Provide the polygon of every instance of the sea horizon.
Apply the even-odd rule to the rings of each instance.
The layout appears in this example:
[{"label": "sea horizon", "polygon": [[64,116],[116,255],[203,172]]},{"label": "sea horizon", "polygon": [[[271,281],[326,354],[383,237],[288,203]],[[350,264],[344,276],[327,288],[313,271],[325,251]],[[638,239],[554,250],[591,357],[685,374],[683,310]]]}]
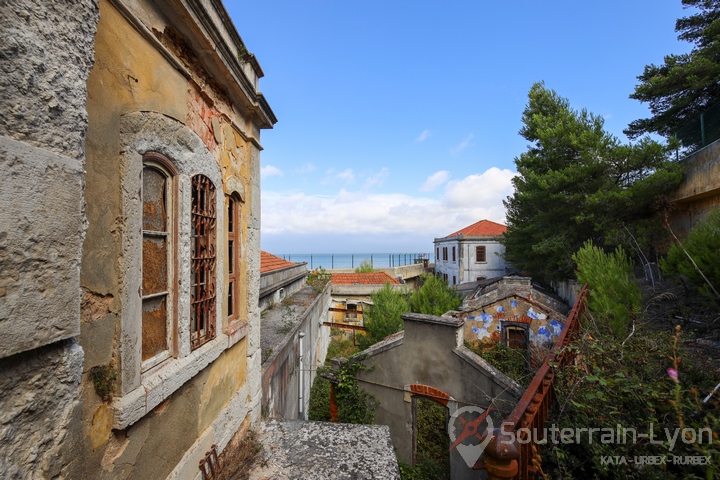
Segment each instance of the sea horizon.
[{"label": "sea horizon", "polygon": [[359,267],[363,261],[370,262],[374,268],[388,268],[414,264],[418,260],[428,259],[430,263],[434,262],[434,252],[401,253],[384,253],[341,253],[273,254],[279,257],[294,263],[307,263],[310,270],[321,267],[327,270],[336,269],[353,269]]}]

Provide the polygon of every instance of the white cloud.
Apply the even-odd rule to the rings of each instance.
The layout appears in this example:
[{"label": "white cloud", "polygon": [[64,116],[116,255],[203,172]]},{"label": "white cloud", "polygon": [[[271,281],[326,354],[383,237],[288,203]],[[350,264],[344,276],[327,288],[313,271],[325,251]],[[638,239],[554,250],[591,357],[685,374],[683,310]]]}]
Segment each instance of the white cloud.
[{"label": "white cloud", "polygon": [[470,141],[474,138],[474,134],[471,133],[461,142],[450,150],[452,154],[457,154],[461,152],[463,150],[473,145]]},{"label": "white cloud", "polygon": [[355,178],[355,174],[353,172],[352,168],[349,168],[345,170],[336,175],[336,178],[344,181],[348,183],[352,183],[353,182]]},{"label": "white cloud", "polygon": [[274,176],[282,176],[285,174],[280,169],[276,167],[271,165],[267,165],[267,166],[261,168],[261,178],[266,178]]},{"label": "white cloud", "polygon": [[425,192],[430,192],[434,190],[439,186],[447,182],[449,176],[449,172],[445,170],[441,170],[428,177],[424,184],[421,186],[420,191]]},{"label": "white cloud", "polygon": [[311,162],[307,162],[298,169],[296,171],[301,174],[311,173],[317,169],[315,165]]},{"label": "white cloud", "polygon": [[382,186],[389,175],[389,170],[387,167],[383,167],[380,171],[369,176],[366,180],[363,188],[367,190],[375,186]]},{"label": "white cloud", "polygon": [[[289,251],[302,243],[308,249],[316,249],[330,238],[338,238],[349,233],[363,245],[362,238],[366,235],[375,239],[387,238],[387,246],[399,238],[410,238],[425,246],[426,251],[431,251],[433,238],[441,237],[482,219],[504,222],[505,212],[502,200],[512,193],[511,179],[516,173],[494,167],[481,174],[471,175],[461,180],[448,182],[440,200],[397,193],[389,194],[373,194],[365,190],[353,191],[342,189],[335,195],[329,196],[309,195],[305,193],[286,195],[266,190],[262,191],[262,230],[263,242],[286,246],[282,250]],[[349,247],[337,243],[333,248],[339,253]],[[387,169],[382,169],[374,178],[387,174]]]},{"label": "white cloud", "polygon": [[421,134],[415,139],[415,143],[420,143],[427,139],[430,135],[430,130],[426,129],[421,132]]}]

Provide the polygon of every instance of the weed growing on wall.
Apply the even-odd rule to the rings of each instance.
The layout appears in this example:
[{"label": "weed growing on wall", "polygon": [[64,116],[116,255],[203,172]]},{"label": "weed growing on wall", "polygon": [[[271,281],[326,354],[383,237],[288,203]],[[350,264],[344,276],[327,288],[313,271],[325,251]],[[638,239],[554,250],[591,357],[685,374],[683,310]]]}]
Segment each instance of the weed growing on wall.
[{"label": "weed growing on wall", "polygon": [[465,346],[484,359],[493,366],[523,386],[527,386],[532,379],[533,373],[528,370],[527,359],[524,350],[513,349],[499,342],[469,342],[465,341]]},{"label": "weed growing on wall", "polygon": [[338,408],[338,421],[342,423],[367,424],[372,424],[374,421],[375,411],[379,403],[374,396],[359,388],[358,381],[356,377],[359,370],[368,370],[368,367],[358,362],[354,362],[351,358],[336,371],[338,382],[335,386],[335,396]]},{"label": "weed growing on wall", "polygon": [[372,264],[366,259],[365,259],[360,263],[359,267],[355,268],[355,273],[372,273],[375,271]]},{"label": "weed growing on wall", "polygon": [[331,278],[331,274],[326,271],[322,266],[318,268],[313,270],[308,275],[306,279],[306,284],[310,286],[314,291],[318,293],[322,292],[327,284]]}]

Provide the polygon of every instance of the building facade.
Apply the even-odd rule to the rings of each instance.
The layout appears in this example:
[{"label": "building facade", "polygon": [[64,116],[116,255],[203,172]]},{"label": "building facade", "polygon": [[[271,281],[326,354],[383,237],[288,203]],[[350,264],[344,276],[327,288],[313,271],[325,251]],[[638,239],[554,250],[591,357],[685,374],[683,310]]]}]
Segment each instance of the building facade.
[{"label": "building facade", "polygon": [[445,237],[434,239],[435,257],[435,274],[447,281],[449,285],[455,285],[482,280],[489,278],[500,277],[506,274],[506,266],[504,258],[504,247],[500,241],[506,229],[505,225],[486,220],[483,220],[464,228]]},{"label": "building facade", "polygon": [[11,206],[4,221],[2,271],[10,273],[2,288],[3,333],[0,405],[12,421],[0,448],[0,468],[5,478],[200,478],[207,451],[220,452],[260,418],[261,387],[259,335],[260,132],[277,121],[257,86],[263,70],[244,45],[220,0],[101,1],[45,2],[21,0],[2,7],[3,43],[11,47],[7,61],[14,75],[3,79],[1,144],[10,174],[2,194]]}]

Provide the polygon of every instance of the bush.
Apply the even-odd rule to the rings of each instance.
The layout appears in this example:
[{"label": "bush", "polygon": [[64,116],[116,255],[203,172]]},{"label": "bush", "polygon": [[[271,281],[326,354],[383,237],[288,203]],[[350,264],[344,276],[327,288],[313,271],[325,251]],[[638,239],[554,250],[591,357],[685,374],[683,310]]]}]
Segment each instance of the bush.
[{"label": "bush", "polygon": [[359,267],[355,268],[355,273],[372,273],[375,271],[372,264],[366,259],[365,259],[360,263]]},{"label": "bush", "polygon": [[381,289],[371,295],[373,305],[367,306],[363,313],[366,334],[358,338],[358,343],[363,350],[376,343],[383,340],[387,336],[398,332],[403,329],[403,322],[399,315],[410,311],[410,309],[406,294],[391,287],[390,283],[386,283]]},{"label": "bush", "polygon": [[308,275],[306,279],[306,284],[310,286],[315,291],[319,293],[322,292],[326,285],[331,279],[331,274],[326,271],[322,266],[318,268],[313,270]]},{"label": "bush", "polygon": [[466,341],[465,346],[484,359],[493,366],[514,380],[521,385],[528,385],[533,376],[528,371],[528,362],[524,350],[513,349],[499,342],[492,342],[484,343],[478,342],[470,343]]},{"label": "bush", "polygon": [[588,241],[579,251],[572,256],[578,267],[577,277],[580,283],[587,283],[590,291],[588,299],[588,307],[592,313],[598,316],[606,323],[613,334],[619,337],[627,336],[628,326],[640,312],[642,296],[632,274],[632,262],[621,247],[617,248],[614,253],[608,254]]},{"label": "bush", "polygon": [[[720,456],[720,443],[713,432],[710,443],[704,433],[703,442],[687,443],[678,436],[674,444],[668,441],[667,432],[672,436],[677,429],[688,428],[696,432],[709,427],[714,433],[720,425],[716,419],[717,401],[713,399],[706,404],[701,403],[703,396],[712,389],[716,380],[711,377],[713,370],[697,359],[690,359],[682,347],[679,327],[674,334],[653,332],[643,325],[622,344],[603,331],[586,327],[594,323],[587,317],[583,333],[567,347],[576,351],[577,361],[558,372],[555,383],[558,412],[546,423],[558,429],[569,428],[574,432],[584,429],[579,443],[550,443],[543,450],[543,470],[549,478],[657,479],[712,478]],[[710,466],[673,465],[673,457],[712,456]],[[643,456],[667,456],[667,464],[644,468],[628,461]],[[635,429],[638,438],[629,433],[624,441],[601,442],[601,435],[620,429]],[[620,466],[604,464],[601,459],[608,456],[625,456],[629,464]],[[666,371],[671,367],[678,372],[677,383]],[[590,444],[588,433],[591,428],[596,429]],[[649,437],[651,425],[654,438]]]},{"label": "bush", "polygon": [[308,412],[308,420],[315,421],[330,421],[330,404],[329,400],[330,390],[330,382],[319,375],[317,375],[314,380],[311,388]]},{"label": "bush", "polygon": [[688,278],[699,290],[701,294],[718,299],[717,290],[720,286],[720,209],[712,212],[706,220],[697,224],[689,233],[687,238],[682,245],[676,244],[670,248],[666,259],[661,260],[660,264],[663,271],[669,275],[682,275]]},{"label": "bush", "polygon": [[421,277],[422,286],[417,291],[412,294],[410,303],[413,312],[431,315],[440,316],[451,310],[455,310],[460,307],[462,302],[457,292],[456,288],[448,286],[447,282],[433,275],[426,274]]}]

